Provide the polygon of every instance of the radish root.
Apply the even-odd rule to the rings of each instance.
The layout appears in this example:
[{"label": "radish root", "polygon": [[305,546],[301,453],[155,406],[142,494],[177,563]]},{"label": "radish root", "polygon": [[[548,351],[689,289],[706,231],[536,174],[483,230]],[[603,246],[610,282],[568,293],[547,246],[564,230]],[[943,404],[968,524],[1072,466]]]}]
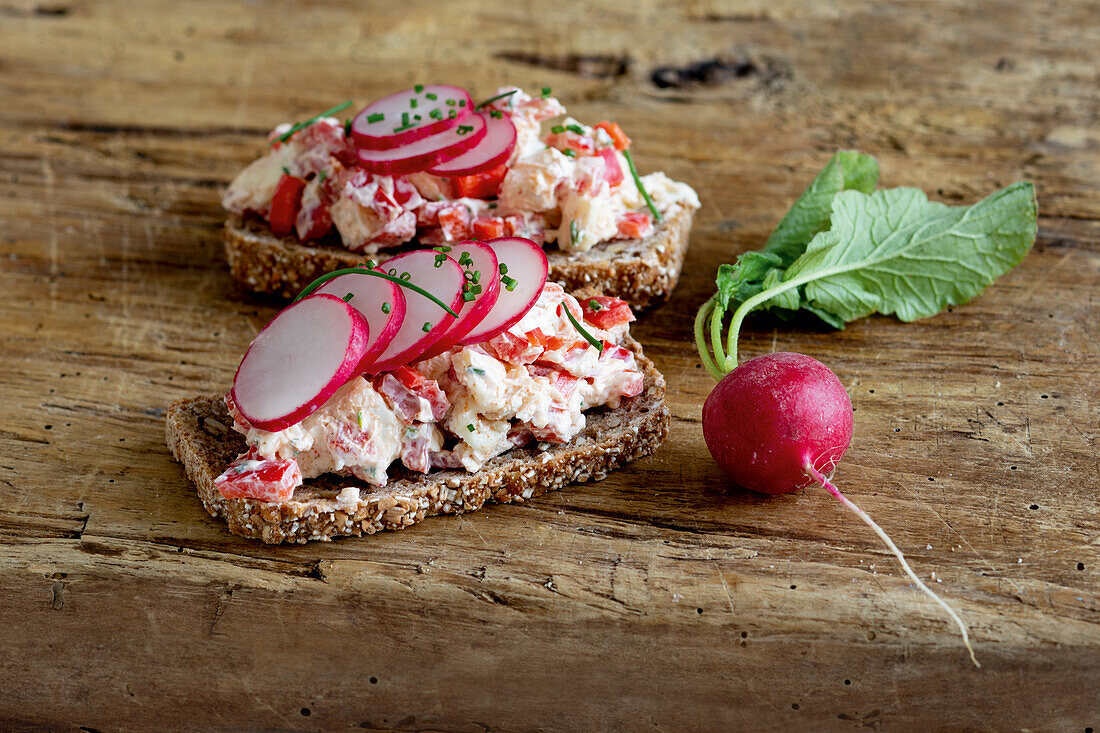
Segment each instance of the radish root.
[{"label": "radish root", "polygon": [[907,576],[916,584],[918,588],[943,608],[960,630],[964,644],[969,653],[971,660],[976,667],[981,668],[970,642],[967,627],[959,615],[918,577],[911,568],[900,550],[880,526],[860,508],[846,497],[830,482],[828,478],[808,463],[805,468],[812,478],[869,526],[884,543],[896,558]]}]

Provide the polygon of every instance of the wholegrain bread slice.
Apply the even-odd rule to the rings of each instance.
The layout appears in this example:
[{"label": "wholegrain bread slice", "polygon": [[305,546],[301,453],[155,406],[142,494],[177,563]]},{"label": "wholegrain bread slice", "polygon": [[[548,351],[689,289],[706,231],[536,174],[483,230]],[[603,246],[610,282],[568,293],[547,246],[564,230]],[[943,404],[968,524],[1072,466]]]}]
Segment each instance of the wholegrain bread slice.
[{"label": "wholegrain bread slice", "polygon": [[[475,511],[489,502],[521,502],[570,483],[604,479],[609,472],[655,451],[668,433],[670,415],[664,399],[665,379],[629,336],[623,344],[634,352],[645,379],[642,393],[622,401],[618,409],[599,408],[586,412],[586,427],[572,442],[558,445],[538,444],[514,449],[489,461],[482,469],[472,474],[463,470],[439,470],[426,475],[396,469],[387,487],[373,487],[354,478],[329,475],[307,480],[286,503],[224,498],[214,486],[214,479],[246,448],[244,437],[229,427],[232,423],[220,395],[174,401],[167,413],[166,430],[168,446],[196,487],[200,499],[210,515],[224,519],[233,533],[271,543],[299,543],[408,527],[434,515]],[[358,488],[358,498],[337,500],[346,487]]]},{"label": "wholegrain bread slice", "polygon": [[[547,249],[550,280],[561,283],[568,291],[591,287],[605,294],[624,299],[638,310],[659,304],[669,297],[678,280],[687,248],[694,209],[677,205],[672,207],[656,225],[652,234],[644,239],[618,240],[602,243],[585,252],[567,252],[555,249]],[[291,298],[319,276],[337,269],[359,265],[367,259],[381,261],[406,250],[400,249],[372,254],[356,253],[341,246],[335,235],[316,243],[303,244],[294,237],[275,237],[265,221],[231,215],[224,227],[225,252],[232,276],[249,290]]]}]

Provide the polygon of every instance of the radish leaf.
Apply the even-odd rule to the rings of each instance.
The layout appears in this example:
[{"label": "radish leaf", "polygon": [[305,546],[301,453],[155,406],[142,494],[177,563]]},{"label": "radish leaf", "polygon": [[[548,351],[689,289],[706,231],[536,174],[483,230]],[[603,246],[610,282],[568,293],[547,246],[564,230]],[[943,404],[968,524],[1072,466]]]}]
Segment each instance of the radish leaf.
[{"label": "radish leaf", "polygon": [[[783,283],[804,282],[803,300],[845,322],[874,313],[894,314],[904,322],[935,315],[946,307],[968,302],[1004,273],[1021,262],[1035,240],[1037,208],[1033,185],[1024,181],[1008,187],[969,207],[952,207],[929,201],[920,189],[901,188],[878,191],[869,195],[854,191],[841,192],[833,201],[832,230],[816,235],[804,254],[785,272]],[[790,298],[781,304],[789,308]]]}]

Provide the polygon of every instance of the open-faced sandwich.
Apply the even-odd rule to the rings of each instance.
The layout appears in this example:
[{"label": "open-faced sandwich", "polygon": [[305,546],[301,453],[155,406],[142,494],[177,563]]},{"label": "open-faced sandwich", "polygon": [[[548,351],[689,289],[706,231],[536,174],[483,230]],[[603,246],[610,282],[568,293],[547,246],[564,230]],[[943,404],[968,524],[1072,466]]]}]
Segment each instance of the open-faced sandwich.
[{"label": "open-faced sandwich", "polygon": [[547,279],[547,260],[541,247],[530,239],[507,237],[410,251],[385,262],[330,273],[312,284],[257,335],[239,365],[229,394],[176,401],[167,414],[167,440],[210,513],[226,520],[232,532],[271,543],[300,542],[404,528],[430,515],[471,511],[490,501],[522,501],[572,482],[602,479],[612,470],[655,450],[668,432],[669,414],[664,402],[664,379],[627,333],[633,315],[629,305],[616,297],[586,294],[575,297]]},{"label": "open-faced sandwich", "polygon": [[333,115],[350,106],[350,101],[302,123],[280,125],[271,133],[266,154],[246,167],[229,185],[222,202],[230,215],[225,227],[226,254],[234,277],[249,289],[290,297],[323,273],[361,263],[365,253],[381,261],[417,246],[450,245],[466,239],[522,236],[541,244],[547,253],[551,279],[571,292],[586,286],[645,308],[668,298],[679,276],[698,199],[693,189],[658,172],[639,177],[630,154],[630,141],[615,122],[601,122],[591,127],[572,118],[547,88],[535,98],[514,87],[503,88],[476,106],[465,89],[443,85],[418,85],[380,99],[344,121]]}]

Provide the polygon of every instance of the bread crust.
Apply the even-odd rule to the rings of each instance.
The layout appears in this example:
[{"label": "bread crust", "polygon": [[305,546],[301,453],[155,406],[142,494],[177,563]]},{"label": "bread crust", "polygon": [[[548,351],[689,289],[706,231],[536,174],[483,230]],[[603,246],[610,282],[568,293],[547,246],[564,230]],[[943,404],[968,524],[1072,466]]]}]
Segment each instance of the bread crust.
[{"label": "bread crust", "polygon": [[[441,470],[425,475],[397,469],[386,487],[374,487],[350,477],[328,475],[307,480],[287,503],[224,498],[214,486],[214,480],[246,447],[243,436],[231,429],[231,421],[220,395],[177,400],[169,408],[166,421],[167,445],[196,487],[200,500],[211,515],[225,519],[231,532],[273,544],[329,540],[339,536],[358,536],[408,527],[434,515],[475,511],[489,502],[521,502],[572,483],[606,478],[609,472],[656,450],[669,431],[670,415],[664,399],[665,379],[629,336],[623,345],[634,351],[645,378],[643,393],[623,400],[618,409],[599,408],[586,413],[586,427],[572,442],[540,449],[538,445],[514,449],[487,462],[481,470],[471,473],[461,470]],[[348,485],[359,489],[358,500],[337,503],[337,494]]]},{"label": "bread crust", "polygon": [[[550,280],[561,283],[568,291],[591,287],[605,294],[624,299],[636,309],[649,308],[668,299],[678,280],[688,245],[694,210],[677,204],[669,210],[647,238],[606,242],[584,252],[547,251]],[[275,238],[266,222],[231,215],[224,227],[225,252],[233,278],[250,290],[290,298],[319,276],[332,270],[359,265],[367,259],[382,261],[406,250],[400,249],[370,254],[348,251],[332,238],[315,243],[303,244],[293,237]]]}]

